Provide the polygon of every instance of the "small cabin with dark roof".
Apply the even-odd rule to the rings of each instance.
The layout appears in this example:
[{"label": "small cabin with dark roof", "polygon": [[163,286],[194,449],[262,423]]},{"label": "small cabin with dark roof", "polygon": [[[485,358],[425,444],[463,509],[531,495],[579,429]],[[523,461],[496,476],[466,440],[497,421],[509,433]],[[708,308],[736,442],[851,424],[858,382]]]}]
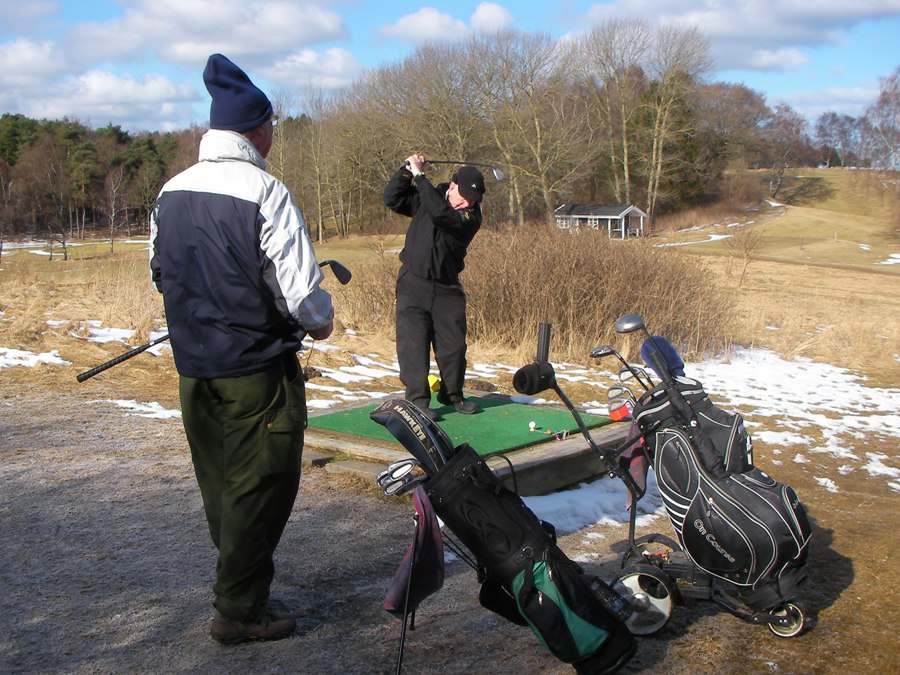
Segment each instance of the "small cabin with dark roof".
[{"label": "small cabin with dark roof", "polygon": [[569,204],[563,204],[555,209],[554,214],[556,224],[559,228],[574,231],[582,227],[606,230],[610,238],[616,238],[625,239],[629,237],[643,236],[644,232],[644,223],[648,215],[634,205]]}]

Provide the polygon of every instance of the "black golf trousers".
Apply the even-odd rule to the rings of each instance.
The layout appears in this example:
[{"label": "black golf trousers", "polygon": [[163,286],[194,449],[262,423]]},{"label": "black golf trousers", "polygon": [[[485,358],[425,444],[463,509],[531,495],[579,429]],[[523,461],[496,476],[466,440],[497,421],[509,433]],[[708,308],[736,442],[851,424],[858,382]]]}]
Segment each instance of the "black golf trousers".
[{"label": "black golf trousers", "polygon": [[237,621],[252,621],[257,619],[266,603],[274,573],[273,555],[292,510],[299,486],[301,457],[306,419],[305,386],[295,355],[291,354],[284,361],[261,372],[245,376],[202,380],[181,376],[180,387],[183,422],[212,540],[218,551],[213,604],[224,617]]},{"label": "black golf trousers", "polygon": [[441,283],[421,278],[403,268],[398,276],[396,288],[397,301],[396,312],[396,340],[400,377],[405,387],[406,399],[420,407],[428,407],[431,396],[428,379],[431,349],[433,345],[435,357],[440,373],[442,395],[452,400],[462,400],[466,366],[466,297],[460,283]]}]

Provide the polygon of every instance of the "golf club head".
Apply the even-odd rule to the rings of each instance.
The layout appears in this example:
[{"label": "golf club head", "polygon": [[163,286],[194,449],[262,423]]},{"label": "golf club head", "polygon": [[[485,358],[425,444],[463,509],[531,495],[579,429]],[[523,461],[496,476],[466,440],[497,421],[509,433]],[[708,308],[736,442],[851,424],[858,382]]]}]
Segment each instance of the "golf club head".
[{"label": "golf club head", "polygon": [[[393,463],[377,475],[376,482],[386,496],[402,495],[409,491],[426,480],[427,476],[423,474],[420,462],[414,459],[404,459]],[[415,469],[420,471],[414,474]]]},{"label": "golf club head", "polygon": [[342,264],[334,260],[326,260],[319,263],[320,267],[329,266],[340,284],[345,285],[349,283],[352,278],[352,272]]},{"label": "golf club head", "polygon": [[616,349],[611,345],[600,345],[591,350],[590,355],[591,358],[603,358],[608,356],[617,354]]},{"label": "golf club head", "polygon": [[628,334],[640,330],[645,329],[645,324],[641,314],[629,313],[621,316],[615,321],[614,328],[617,333]]},{"label": "golf club head", "polygon": [[633,402],[636,400],[631,390],[626,387],[618,385],[609,387],[607,391],[607,396],[609,400],[617,398],[624,398]]},{"label": "golf club head", "polygon": [[611,419],[615,421],[620,421],[628,419],[632,416],[633,408],[630,404],[630,401],[624,398],[611,398],[608,403],[608,414]]}]

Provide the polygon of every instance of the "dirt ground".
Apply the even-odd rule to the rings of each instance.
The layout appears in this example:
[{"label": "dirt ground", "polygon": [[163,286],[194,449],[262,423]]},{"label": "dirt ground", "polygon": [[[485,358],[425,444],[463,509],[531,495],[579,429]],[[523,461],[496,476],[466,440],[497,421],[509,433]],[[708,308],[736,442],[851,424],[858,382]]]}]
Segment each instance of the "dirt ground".
[{"label": "dirt ground", "polygon": [[[126,413],[108,400],[135,397],[106,377],[75,385],[75,366],[0,369],[0,618],[0,673],[394,673],[401,623],[381,609],[384,591],[411,538],[413,509],[407,500],[384,498],[373,486],[305,466],[299,497],[277,555],[273,592],[275,608],[298,617],[297,634],[285,641],[224,647],[208,638],[215,559],[179,419],[153,419]],[[707,605],[677,607],[669,624],[656,636],[639,639],[639,652],[623,673],[900,673],[897,633],[900,574],[890,561],[897,547],[899,497],[883,480],[860,471],[845,477],[836,495],[816,484],[808,466],[789,463],[771,467],[763,447],[757,446],[757,464],[797,490],[815,523],[807,583],[800,594],[811,615],[810,630],[800,637],[785,640]],[[511,624],[478,606],[475,574],[459,561],[449,564],[444,589],[424,602],[406,642],[405,673],[572,673],[572,668],[555,660],[528,629]],[[616,574],[626,532],[625,525],[597,525],[560,537],[563,550],[606,579]],[[167,382],[154,399],[174,409],[173,390]],[[835,472],[839,461],[823,454],[814,460]],[[659,518],[650,530],[671,535],[669,523]],[[859,442],[853,451],[897,451]]]}]

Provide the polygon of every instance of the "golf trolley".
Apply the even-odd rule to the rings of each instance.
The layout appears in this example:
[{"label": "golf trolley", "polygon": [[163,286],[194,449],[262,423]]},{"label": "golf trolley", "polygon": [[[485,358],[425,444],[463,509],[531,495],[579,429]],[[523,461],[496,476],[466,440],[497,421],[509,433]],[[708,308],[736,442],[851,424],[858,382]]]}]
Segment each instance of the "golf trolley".
[{"label": "golf trolley", "polygon": [[[809,538],[809,526],[801,506],[790,488],[776,483],[752,466],[752,449],[746,436],[746,456],[740,469],[721,480],[734,485],[748,475],[751,481],[761,476],[791,496],[793,509],[785,519],[795,521],[790,528],[780,528],[773,536],[783,535],[783,529],[790,529],[793,534],[785,536],[790,552],[782,555],[784,563],[767,575],[760,574],[755,583],[739,583],[740,571],[724,572],[705,568],[691,556],[683,543],[659,533],[635,537],[637,501],[645,494],[643,489],[635,490],[635,480],[624,481],[631,494],[628,547],[621,561],[622,570],[612,585],[620,594],[633,596],[633,605],[642,610],[633,613],[625,623],[634,635],[650,635],[660,630],[668,621],[676,604],[692,605],[699,601],[711,601],[749,623],[765,625],[777,637],[795,637],[804,631],[807,610],[792,598],[806,576],[805,561]],[[660,414],[660,410],[686,403],[687,429],[703,427],[708,418],[701,415],[700,425],[691,407],[703,402],[710,409],[714,408],[697,382],[685,378],[676,383],[677,376],[683,376],[683,362],[666,338],[651,337],[640,314],[626,314],[615,322],[615,331],[621,334],[643,331],[647,337],[640,353],[663,382],[655,387],[649,372],[644,368],[630,364],[610,345],[592,349],[591,356],[597,358],[613,355],[621,361],[620,381],[635,380],[645,391],[637,397],[626,386],[614,386],[608,391],[610,416],[620,419],[635,419],[629,439],[613,453],[625,460],[629,452],[640,452],[656,471],[666,509],[682,541],[696,544],[698,538],[720,548],[714,555],[725,551],[698,518],[691,522],[690,507],[671,498],[662,488],[659,465],[661,448],[656,446],[657,457],[651,457],[649,437],[667,432],[656,429],[647,434],[648,419]],[[690,439],[678,430],[675,452],[686,456]],[[741,417],[715,410],[723,417],[737,418],[731,423],[730,434],[744,431]],[[714,498],[731,499],[730,494],[709,489],[703,497],[713,504]],[[680,391],[688,386],[696,386],[690,393]]]}]

